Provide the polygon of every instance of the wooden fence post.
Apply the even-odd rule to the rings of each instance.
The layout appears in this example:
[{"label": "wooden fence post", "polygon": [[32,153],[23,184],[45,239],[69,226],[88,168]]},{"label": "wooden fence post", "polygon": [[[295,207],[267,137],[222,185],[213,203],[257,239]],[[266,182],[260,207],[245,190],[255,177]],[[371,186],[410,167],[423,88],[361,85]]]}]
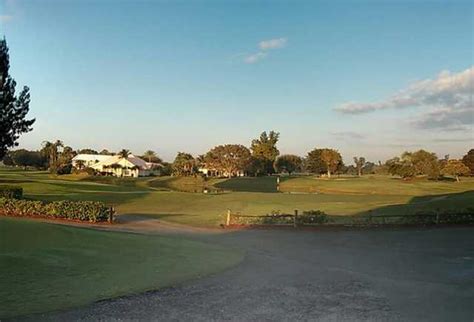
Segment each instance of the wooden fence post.
[{"label": "wooden fence post", "polygon": [[114,219],[114,211],[115,211],[113,206],[112,205],[109,209],[109,216],[108,221],[109,223],[113,223]]},{"label": "wooden fence post", "polygon": [[294,225],[295,229],[297,226],[298,212],[299,211],[295,209],[294,212]]},{"label": "wooden fence post", "polygon": [[231,221],[231,211],[229,208],[227,211],[226,226],[229,226]]}]

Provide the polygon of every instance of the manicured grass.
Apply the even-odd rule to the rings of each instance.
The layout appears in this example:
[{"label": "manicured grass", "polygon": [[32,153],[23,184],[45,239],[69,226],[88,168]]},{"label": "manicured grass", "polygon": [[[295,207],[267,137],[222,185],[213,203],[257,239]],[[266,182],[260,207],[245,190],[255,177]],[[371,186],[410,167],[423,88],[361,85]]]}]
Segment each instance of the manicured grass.
[{"label": "manicured grass", "polygon": [[224,180],[214,185],[217,187],[226,190],[245,192],[277,192],[277,181],[276,177],[266,176],[262,177],[238,177]]},{"label": "manicured grass", "polygon": [[[433,209],[474,207],[474,198],[469,198],[474,191],[474,178],[462,178],[460,183],[449,181],[432,181],[425,179],[403,180],[386,176],[336,177],[330,180],[307,176],[282,177],[280,189],[282,193],[276,193],[276,181],[274,177],[219,179],[210,179],[206,181],[199,177],[187,177],[183,178],[171,177],[128,179],[100,178],[96,177],[77,180],[71,177],[50,178],[46,173],[4,170],[0,170],[0,185],[4,180],[11,184],[18,184],[24,187],[26,197],[47,200],[71,199],[76,200],[99,200],[116,205],[118,213],[144,214],[179,223],[201,226],[215,226],[223,222],[227,209],[249,215],[263,215],[275,210],[287,212],[310,210],[321,210],[335,216],[366,214],[370,209],[374,213],[398,213],[408,214],[422,207]],[[202,193],[204,187],[211,188],[211,193],[206,194]],[[212,187],[217,187],[219,192],[214,194]],[[435,199],[445,194],[449,195],[440,199]],[[195,193],[181,191],[197,191]],[[420,204],[419,200],[427,201]],[[464,194],[467,190],[472,192]]]},{"label": "manicured grass", "polygon": [[222,270],[239,262],[243,255],[238,251],[229,251],[217,246],[188,240],[182,237],[168,237],[109,232],[47,224],[28,220],[0,218],[0,319],[39,312],[62,309],[85,304],[102,299],[179,284],[187,280]]},{"label": "manicured grass", "polygon": [[418,196],[432,194],[454,193],[469,190],[474,190],[474,178],[462,178],[462,181],[458,183],[450,180],[438,181],[419,178],[408,180],[387,176],[366,175],[361,177],[335,177],[331,179],[308,176],[288,177],[282,179],[281,188],[281,192],[299,192],[312,193],[335,194],[362,194],[371,195],[375,194],[380,195],[401,195]]},{"label": "manicured grass", "polygon": [[156,189],[165,190],[172,190],[186,192],[191,192],[202,193],[204,189],[219,190],[214,185],[226,179],[210,178],[206,179],[200,176],[188,176],[186,177],[159,177],[151,179],[147,182],[148,186],[152,187]]}]

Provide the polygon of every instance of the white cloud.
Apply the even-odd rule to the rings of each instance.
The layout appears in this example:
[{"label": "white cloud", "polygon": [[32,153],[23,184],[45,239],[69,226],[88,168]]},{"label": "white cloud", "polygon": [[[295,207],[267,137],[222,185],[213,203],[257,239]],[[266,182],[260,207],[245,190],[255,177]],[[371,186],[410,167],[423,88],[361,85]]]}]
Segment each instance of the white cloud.
[{"label": "white cloud", "polygon": [[287,38],[275,38],[277,39],[264,40],[259,43],[258,46],[261,50],[256,53],[255,53],[248,55],[244,58],[244,62],[250,64],[256,63],[257,62],[265,58],[268,54],[268,50],[276,49],[281,48],[285,46],[287,42]]},{"label": "white cloud", "polygon": [[467,131],[472,130],[472,126],[474,123],[474,107],[471,105],[464,108],[455,108],[449,107],[436,110],[423,114],[411,123],[420,129],[440,129],[451,132],[458,131]]},{"label": "white cloud", "polygon": [[257,52],[259,53],[252,54],[246,57],[245,57],[244,61],[249,64],[252,64],[257,62],[263,59],[267,56],[267,54],[263,52]]},{"label": "white cloud", "polygon": [[352,131],[342,131],[338,132],[333,132],[331,133],[336,139],[341,140],[351,140],[349,139],[361,140],[366,138],[365,136],[359,133]]},{"label": "white cloud", "polygon": [[266,40],[260,42],[259,44],[259,48],[262,50],[266,50],[273,49],[281,48],[285,46],[287,42],[287,38],[278,38],[274,39]]},{"label": "white cloud", "polygon": [[453,74],[447,71],[441,72],[437,78],[420,81],[413,84],[406,89],[381,102],[371,103],[359,103],[351,102],[345,103],[335,108],[336,111],[347,114],[361,114],[379,110],[404,108],[420,106],[428,106],[436,108],[453,109],[468,108],[472,108],[472,98],[474,79],[474,66],[461,72]]},{"label": "white cloud", "polygon": [[13,16],[11,15],[0,15],[0,23],[5,23],[5,24],[9,22],[13,19]]},{"label": "white cloud", "polygon": [[474,123],[474,106],[473,102],[474,84],[474,66],[458,73],[451,73],[447,71],[443,71],[434,79],[430,79],[419,81],[413,84],[406,89],[381,102],[369,103],[357,103],[351,102],[345,103],[335,108],[336,111],[346,114],[362,114],[382,110],[420,107],[425,110],[415,119],[410,121],[411,124],[420,129],[437,129],[447,131],[462,131],[471,130]]}]

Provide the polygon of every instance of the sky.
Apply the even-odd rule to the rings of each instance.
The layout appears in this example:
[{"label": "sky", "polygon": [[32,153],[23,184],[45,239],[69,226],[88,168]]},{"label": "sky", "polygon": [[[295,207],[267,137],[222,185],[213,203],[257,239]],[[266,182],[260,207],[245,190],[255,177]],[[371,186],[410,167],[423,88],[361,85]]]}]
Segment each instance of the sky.
[{"label": "sky", "polygon": [[108,149],[114,151],[127,148],[137,155],[150,148],[170,162],[179,150],[201,155],[216,145],[231,143],[248,145],[264,130],[280,131],[280,152],[304,155],[313,148],[331,147],[339,150],[348,163],[355,156],[363,156],[372,161],[385,160],[408,150],[424,148],[443,156],[460,157],[474,146],[474,119],[473,4],[469,1],[238,1],[119,1],[107,0],[87,1],[43,1],[0,0],[0,34],[5,36],[10,49],[11,74],[18,83],[18,89],[27,84],[31,91],[30,116],[37,118],[33,131],[22,136],[19,142],[21,148],[38,149],[42,141],[60,139],[74,148]]}]

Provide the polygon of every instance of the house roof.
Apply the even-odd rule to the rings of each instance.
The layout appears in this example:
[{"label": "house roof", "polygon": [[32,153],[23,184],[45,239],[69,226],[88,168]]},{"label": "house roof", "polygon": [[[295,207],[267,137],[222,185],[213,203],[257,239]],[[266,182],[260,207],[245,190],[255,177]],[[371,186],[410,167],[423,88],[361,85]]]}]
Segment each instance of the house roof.
[{"label": "house roof", "polygon": [[143,160],[142,159],[131,154],[126,158],[122,158],[122,157],[118,155],[110,156],[107,159],[93,165],[92,164],[92,168],[100,169],[104,166],[109,166],[113,164],[120,164],[126,166],[136,166],[143,170],[146,170],[150,168],[148,164]]},{"label": "house roof", "polygon": [[90,154],[78,154],[71,160],[75,161],[79,161],[80,160],[85,162],[94,161],[102,162],[112,157],[109,155]]}]

